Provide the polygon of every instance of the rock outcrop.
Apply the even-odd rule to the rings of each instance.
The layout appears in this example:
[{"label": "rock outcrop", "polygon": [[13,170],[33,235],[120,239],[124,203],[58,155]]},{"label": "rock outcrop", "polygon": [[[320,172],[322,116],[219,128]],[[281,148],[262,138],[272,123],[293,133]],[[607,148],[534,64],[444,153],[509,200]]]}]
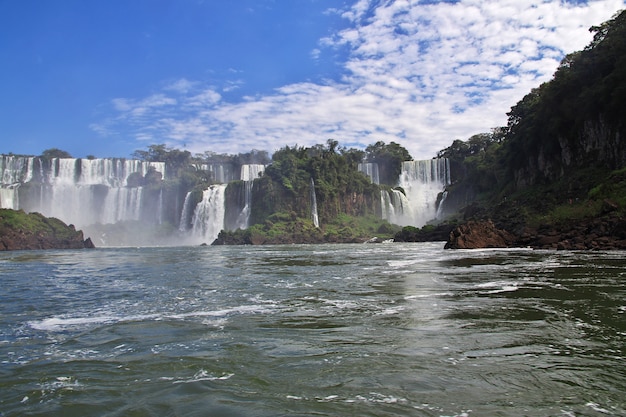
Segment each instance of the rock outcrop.
[{"label": "rock outcrop", "polygon": [[497,228],[491,220],[485,221],[470,221],[460,225],[451,231],[447,242],[445,246],[446,249],[466,249],[489,248],[504,248],[515,244],[516,240],[515,236],[505,230]]},{"label": "rock outcrop", "polygon": [[617,212],[611,212],[599,217],[580,220],[569,224],[553,225],[546,224],[536,227],[526,227],[519,233],[513,233],[498,227],[490,220],[482,221],[469,221],[455,228],[450,234],[445,249],[454,249],[488,248],[507,247],[528,247],[536,249],[561,250],[626,250],[626,219]]},{"label": "rock outcrop", "polygon": [[55,218],[48,218],[38,213],[32,213],[28,214],[20,210],[0,209],[0,251],[13,250],[58,249],[79,249],[95,247],[90,238],[84,239],[82,231],[77,231],[73,225],[68,225]]}]

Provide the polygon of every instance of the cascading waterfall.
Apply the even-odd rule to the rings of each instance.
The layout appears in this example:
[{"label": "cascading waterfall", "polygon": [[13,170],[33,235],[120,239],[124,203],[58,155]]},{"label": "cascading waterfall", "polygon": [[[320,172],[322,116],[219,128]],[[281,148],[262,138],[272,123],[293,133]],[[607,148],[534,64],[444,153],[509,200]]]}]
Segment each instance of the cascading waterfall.
[{"label": "cascading waterfall", "polygon": [[442,217],[443,211],[444,203],[446,200],[448,195],[448,191],[443,191],[442,195],[437,208],[436,219],[440,219]]},{"label": "cascading waterfall", "polygon": [[191,202],[192,192],[187,192],[184,201],[180,219],[178,231],[182,232],[186,232],[189,228],[190,221],[189,216],[190,206]]},{"label": "cascading waterfall", "polygon": [[265,165],[261,164],[245,164],[241,166],[240,180],[244,181],[244,205],[237,219],[235,229],[245,229],[249,226],[249,222],[251,211],[251,204],[253,184],[255,179],[260,177],[265,172]]},{"label": "cascading waterfall", "polygon": [[402,191],[394,189],[390,190],[381,190],[381,196],[382,218],[394,224],[403,225],[407,225],[410,220],[410,213],[412,213],[411,206],[409,201]]},{"label": "cascading waterfall", "polygon": [[399,225],[412,225],[418,227],[425,225],[428,221],[436,218],[437,214],[437,198],[438,194],[444,191],[446,186],[450,184],[450,177],[449,164],[447,158],[444,158],[417,161],[407,161],[403,163],[402,170],[399,181],[399,186],[404,190],[411,209],[403,214],[404,221]]},{"label": "cascading waterfall", "polygon": [[130,175],[136,173],[145,176],[151,168],[165,176],[165,163],[114,158],[108,159],[53,158],[49,160],[33,157],[3,155],[0,159],[0,208],[23,209],[29,212],[36,211],[48,216],[57,218],[80,227],[98,223],[115,223],[120,221],[140,219],[142,208],[142,187],[127,187],[127,180]]},{"label": "cascading waterfall", "polygon": [[380,184],[379,177],[379,169],[377,163],[359,163],[357,169],[361,172],[368,176],[373,184]]},{"label": "cascading waterfall", "polygon": [[162,187],[159,191],[158,201],[157,210],[157,224],[159,224],[159,225],[163,224],[163,190]]},{"label": "cascading waterfall", "polygon": [[15,209],[15,210],[19,208],[19,201],[18,190],[19,184],[15,184],[17,185],[12,185],[5,187],[0,188],[0,207],[3,208]]},{"label": "cascading waterfall", "polygon": [[225,201],[225,195],[226,185],[222,184],[212,185],[204,191],[202,200],[195,208],[192,221],[192,238],[200,243],[212,243],[217,237],[220,231],[224,229]]},{"label": "cascading waterfall", "polygon": [[19,194],[18,190],[21,184],[28,182],[32,180],[34,163],[34,157],[19,157],[11,155],[0,155],[0,208],[19,209]]},{"label": "cascading waterfall", "polygon": [[445,187],[450,184],[449,161],[445,158],[417,161],[407,161],[403,163],[402,170],[399,180],[399,186],[403,191],[396,189],[390,191],[382,190],[381,195],[382,216],[390,222],[403,226],[409,225],[421,227],[431,220],[436,219],[441,212],[440,206],[446,198],[444,193],[438,207],[437,202],[438,195],[445,191]]},{"label": "cascading waterfall", "polygon": [[230,164],[210,163],[212,164],[194,164],[193,167],[197,170],[206,171],[210,173],[214,182],[219,183],[227,183],[238,179],[235,172],[234,167]]},{"label": "cascading waterfall", "polygon": [[319,220],[317,206],[315,188],[315,184],[313,179],[311,176],[310,183],[310,188],[311,210],[311,216],[313,223],[315,227],[319,228]]}]

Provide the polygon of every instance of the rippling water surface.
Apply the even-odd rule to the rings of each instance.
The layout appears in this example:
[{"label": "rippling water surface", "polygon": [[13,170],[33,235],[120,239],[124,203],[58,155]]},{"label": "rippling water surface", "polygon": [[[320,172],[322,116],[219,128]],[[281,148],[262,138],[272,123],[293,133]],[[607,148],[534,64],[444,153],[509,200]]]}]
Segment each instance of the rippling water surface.
[{"label": "rippling water surface", "polygon": [[138,248],[0,253],[0,416],[516,416],[593,416],[626,415],[626,252],[585,253],[520,250],[444,251],[441,243],[412,244]]}]

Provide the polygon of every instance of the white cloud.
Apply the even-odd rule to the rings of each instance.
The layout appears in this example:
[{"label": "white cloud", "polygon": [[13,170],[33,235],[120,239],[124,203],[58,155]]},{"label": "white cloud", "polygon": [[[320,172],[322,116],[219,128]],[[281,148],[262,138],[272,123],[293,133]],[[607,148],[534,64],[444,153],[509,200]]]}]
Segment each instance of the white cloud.
[{"label": "white cloud", "polygon": [[[302,82],[283,86],[270,95],[247,97],[241,102],[228,102],[213,88],[202,87],[200,83],[182,79],[167,85],[162,92],[143,99],[114,99],[112,105],[119,115],[115,122],[126,124],[143,138],[179,147],[183,144],[192,152],[244,152],[253,149],[275,150],[283,146],[296,144],[307,146],[324,142],[331,137],[342,143],[369,145],[377,140],[400,142],[417,158],[429,158],[458,138],[463,139],[506,123],[506,112],[532,88],[551,78],[562,57],[567,53],[582,49],[592,38],[587,28],[607,20],[625,4],[622,0],[593,0],[577,5],[560,1],[518,0],[461,0],[455,3],[422,4],[416,0],[392,0],[382,3],[359,0],[341,14],[350,21],[350,27],[320,40],[319,49],[312,52],[312,59],[316,59],[325,48],[348,48],[349,54],[343,65],[343,79],[323,83]],[[221,87],[223,93],[239,87],[243,81]]]}]

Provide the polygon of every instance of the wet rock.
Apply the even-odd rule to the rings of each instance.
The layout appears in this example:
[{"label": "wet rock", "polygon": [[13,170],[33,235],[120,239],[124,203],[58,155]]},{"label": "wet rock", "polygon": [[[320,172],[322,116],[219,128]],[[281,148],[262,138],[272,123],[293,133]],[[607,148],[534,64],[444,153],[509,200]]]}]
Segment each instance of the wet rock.
[{"label": "wet rock", "polygon": [[508,247],[514,244],[516,240],[515,236],[506,230],[498,229],[490,219],[485,221],[470,221],[455,228],[450,234],[447,242],[445,246],[446,249],[465,249],[488,248],[501,248]]}]

